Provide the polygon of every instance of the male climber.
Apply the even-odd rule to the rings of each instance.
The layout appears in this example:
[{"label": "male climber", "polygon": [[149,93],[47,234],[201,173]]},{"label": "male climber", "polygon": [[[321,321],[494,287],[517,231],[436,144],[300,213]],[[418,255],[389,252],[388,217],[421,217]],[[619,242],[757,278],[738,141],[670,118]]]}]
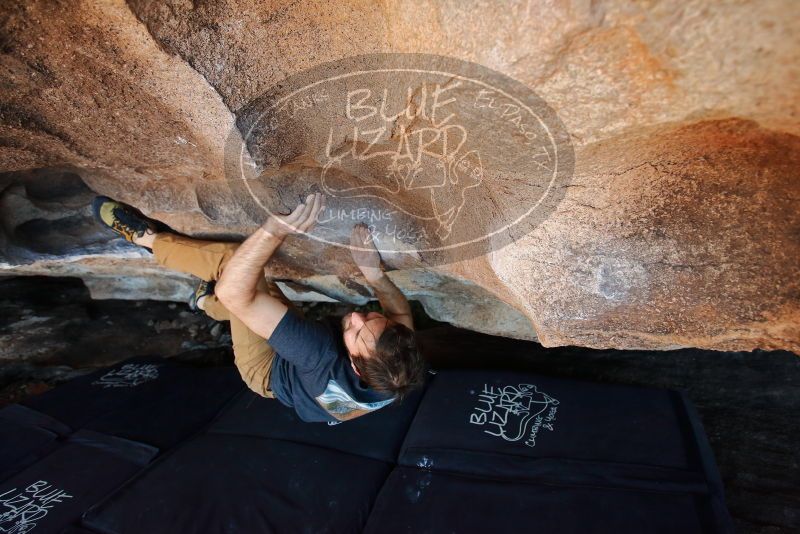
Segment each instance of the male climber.
[{"label": "male climber", "polygon": [[363,225],[354,226],[351,238],[352,257],[378,298],[385,313],[348,313],[341,322],[341,333],[322,323],[305,319],[280,290],[273,280],[265,277],[265,265],[287,236],[309,232],[325,204],[321,194],[311,194],[288,215],[273,215],[242,244],[198,240],[157,229],[156,225],[132,207],[105,197],[96,198],[92,207],[98,220],[129,241],[152,250],[158,263],[168,268],[197,276],[202,280],[190,300],[190,306],[219,321],[230,320],[235,364],[248,387],[259,395],[277,399],[286,406],[293,407],[303,421],[335,423],[355,418],[388,405],[423,383],[425,366],[416,341],[409,303],[400,291],[382,271],[380,255],[369,239],[369,230]]}]

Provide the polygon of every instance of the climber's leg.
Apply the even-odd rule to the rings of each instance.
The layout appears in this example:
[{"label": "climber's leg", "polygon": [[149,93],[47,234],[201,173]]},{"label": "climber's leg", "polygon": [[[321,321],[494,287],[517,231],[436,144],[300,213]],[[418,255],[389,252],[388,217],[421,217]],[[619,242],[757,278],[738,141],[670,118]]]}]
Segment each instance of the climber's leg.
[{"label": "climber's leg", "polygon": [[[247,387],[261,396],[272,398],[272,393],[269,387],[269,379],[275,355],[275,351],[266,340],[251,330],[241,321],[227,310],[213,293],[205,296],[197,305],[211,317],[219,321],[230,320],[235,365]],[[220,243],[193,239],[168,233],[158,233],[153,242],[153,251],[159,264],[171,269],[193,274],[206,280],[217,280],[238,246],[234,243]],[[266,291],[283,302],[289,307],[298,310],[285,296],[275,282],[262,277],[257,286],[258,290]]]},{"label": "climber's leg", "polygon": [[230,314],[228,311],[214,294],[206,296],[198,306],[211,318],[218,321],[230,321]]},{"label": "climber's leg", "polygon": [[[166,232],[157,232],[154,223],[130,206],[106,197],[97,197],[93,204],[95,215],[100,222],[129,241],[152,249],[157,263],[169,269],[194,275],[207,282],[218,280],[225,266],[238,247],[238,243],[226,243],[195,239]],[[266,340],[253,332],[234,315],[229,312],[212,293],[203,296],[198,306],[214,319],[230,321],[235,363],[246,385],[255,392],[266,397],[273,397],[268,384],[275,352]],[[274,282],[261,278],[257,286],[258,290],[266,291],[292,308],[296,309]]]},{"label": "climber's leg", "polygon": [[195,239],[166,232],[159,232],[153,239],[152,248],[156,261],[161,265],[169,269],[190,274],[207,281],[218,280],[224,266],[238,247],[238,243],[227,243]]},{"label": "climber's leg", "polygon": [[[269,380],[272,366],[276,353],[266,340],[255,333],[234,315],[229,312],[214,294],[205,297],[200,304],[206,313],[214,319],[230,321],[235,364],[243,380],[249,389],[262,396],[269,398],[274,398],[269,386]],[[273,282],[262,279],[263,285],[259,282],[259,288],[264,289],[290,307],[300,312],[285,296],[278,286]]]}]

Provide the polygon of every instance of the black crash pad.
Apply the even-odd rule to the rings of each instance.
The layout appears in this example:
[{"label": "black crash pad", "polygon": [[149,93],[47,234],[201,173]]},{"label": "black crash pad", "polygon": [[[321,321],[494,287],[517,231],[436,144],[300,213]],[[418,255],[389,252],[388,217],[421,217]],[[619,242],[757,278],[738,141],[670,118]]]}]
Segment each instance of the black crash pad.
[{"label": "black crash pad", "polygon": [[393,404],[371,413],[343,423],[332,425],[321,423],[307,423],[300,420],[293,408],[287,408],[274,399],[265,399],[246,389],[210,426],[209,432],[253,436],[295,442],[327,448],[388,462],[396,462],[400,447],[419,403],[422,392],[417,390],[398,404]]},{"label": "black crash pad", "polygon": [[[102,371],[60,387],[9,411],[6,419],[31,430],[29,444],[8,450],[38,461],[5,481],[0,489],[0,533],[9,526],[1,521],[28,521],[16,530],[27,529],[34,520],[48,527],[36,531],[57,532],[72,525],[85,509],[80,527],[101,533],[216,532],[360,532],[369,521],[369,532],[519,532],[730,532],[730,520],[724,505],[721,482],[696,412],[684,396],[676,392],[588,383],[502,371],[441,371],[425,392],[361,418],[333,426],[300,422],[293,410],[244,390],[235,368],[197,369],[162,360],[139,360],[135,363],[164,363],[154,368],[116,368],[121,372]],[[71,435],[62,446],[66,429],[61,423],[104,430],[162,447],[181,442],[158,461],[140,469],[156,452],[156,448],[84,430]],[[205,424],[227,399],[231,400],[209,426]]]},{"label": "black crash pad", "polygon": [[504,533],[537,532],[552,534],[597,533],[653,533],[686,534],[731,531],[727,525],[717,523],[706,497],[690,493],[667,493],[601,488],[562,486],[464,476],[400,467],[393,471],[375,503],[365,532],[377,534],[407,533],[478,532]]},{"label": "black crash pad", "polygon": [[432,381],[405,440],[399,463],[407,466],[440,469],[467,474],[524,478],[536,477],[549,469],[546,462],[558,460],[563,464],[571,462],[582,470],[601,464],[609,466],[611,477],[628,467],[634,476],[661,476],[669,472],[679,478],[689,473],[698,473],[704,482],[704,465],[699,442],[706,442],[681,393],[672,391],[592,383],[502,371],[441,371]]},{"label": "black crash pad", "polygon": [[24,405],[53,417],[74,429],[87,429],[152,445],[163,450],[170,448],[193,434],[206,425],[232,397],[244,387],[238,372],[233,368],[198,368],[159,358],[147,357],[128,360],[108,369],[101,370],[68,382],[54,389],[26,400]]},{"label": "black crash pad", "polygon": [[70,433],[71,429],[51,417],[21,405],[15,404],[0,409],[0,482],[12,474],[21,470],[53,450],[57,445],[57,439]]},{"label": "black crash pad", "polygon": [[90,422],[129,405],[140,398],[155,397],[168,391],[166,383],[171,382],[184,370],[181,365],[159,358],[132,358],[110,368],[105,368],[71,380],[51,390],[24,400],[23,404],[40,412],[45,413],[74,429],[84,428]]},{"label": "black crash pad", "polygon": [[[722,484],[709,446],[696,412],[682,393],[671,391],[591,383],[503,371],[442,371],[432,381],[413,421],[400,455],[399,464],[421,470],[520,484],[520,493],[530,484],[606,489],[637,492],[651,492],[673,502],[675,498],[690,499],[700,511],[685,520],[717,525],[716,531],[724,531],[731,522],[725,506]],[[519,497],[534,502],[544,493],[537,491]],[[654,504],[647,513],[654,519],[661,509]],[[584,513],[580,508],[574,508],[574,515]]]},{"label": "black crash pad", "polygon": [[95,531],[90,530],[79,526],[70,526],[60,532],[60,534],[100,534]]},{"label": "black crash pad", "polygon": [[153,447],[89,431],[80,431],[73,434],[52,453],[0,484],[0,532],[57,532],[69,526],[79,519],[82,513],[132,476],[151,460],[157,451]]},{"label": "black crash pad", "polygon": [[375,497],[391,469],[392,465],[356,456],[298,444],[252,437],[216,434],[208,434],[197,437],[176,449],[104,502],[84,515],[83,525],[94,530],[121,534],[192,533],[224,532],[230,533],[271,532],[358,532],[363,528]]}]

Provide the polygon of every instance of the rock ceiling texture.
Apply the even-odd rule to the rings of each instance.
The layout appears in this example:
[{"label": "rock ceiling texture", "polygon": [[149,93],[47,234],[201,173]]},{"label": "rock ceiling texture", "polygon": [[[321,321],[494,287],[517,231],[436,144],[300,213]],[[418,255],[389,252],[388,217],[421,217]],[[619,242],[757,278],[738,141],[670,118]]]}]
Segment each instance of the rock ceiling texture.
[{"label": "rock ceiling texture", "polygon": [[[604,1],[275,1],[106,0],[70,2],[28,0],[0,5],[0,240],[2,273],[80,276],[96,297],[183,299],[192,280],[160,269],[149,254],[112,238],[91,222],[88,204],[96,193],[118,198],[188,235],[241,239],[256,227],[235,203],[224,176],[224,145],[249,103],[283,79],[320,64],[353,55],[386,52],[438,54],[480,64],[529,86],[555,110],[568,131],[575,154],[574,175],[559,206],[532,231],[492,253],[439,266],[388,261],[392,278],[436,318],[493,334],[538,340],[545,345],[665,349],[690,346],[725,350],[800,349],[800,5],[795,0],[646,2]],[[297,238],[286,243],[270,269],[294,291],[361,303],[370,296],[345,250],[322,251],[321,246]]]}]

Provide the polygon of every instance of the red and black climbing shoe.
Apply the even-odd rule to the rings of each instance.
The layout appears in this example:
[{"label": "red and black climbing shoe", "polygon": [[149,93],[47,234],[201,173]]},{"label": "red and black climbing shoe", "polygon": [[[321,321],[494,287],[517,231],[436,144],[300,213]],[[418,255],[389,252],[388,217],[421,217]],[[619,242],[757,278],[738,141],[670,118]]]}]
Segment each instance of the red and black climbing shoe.
[{"label": "red and black climbing shoe", "polygon": [[134,208],[128,205],[104,196],[97,196],[93,202],[93,211],[96,218],[103,224],[130,242],[133,242],[134,237],[141,237],[149,230],[154,233],[157,228],[155,223],[148,219]]},{"label": "red and black climbing shoe", "polygon": [[215,282],[202,280],[190,298],[189,302],[189,306],[191,310],[198,313],[202,311],[197,304],[201,298],[214,294]]}]

